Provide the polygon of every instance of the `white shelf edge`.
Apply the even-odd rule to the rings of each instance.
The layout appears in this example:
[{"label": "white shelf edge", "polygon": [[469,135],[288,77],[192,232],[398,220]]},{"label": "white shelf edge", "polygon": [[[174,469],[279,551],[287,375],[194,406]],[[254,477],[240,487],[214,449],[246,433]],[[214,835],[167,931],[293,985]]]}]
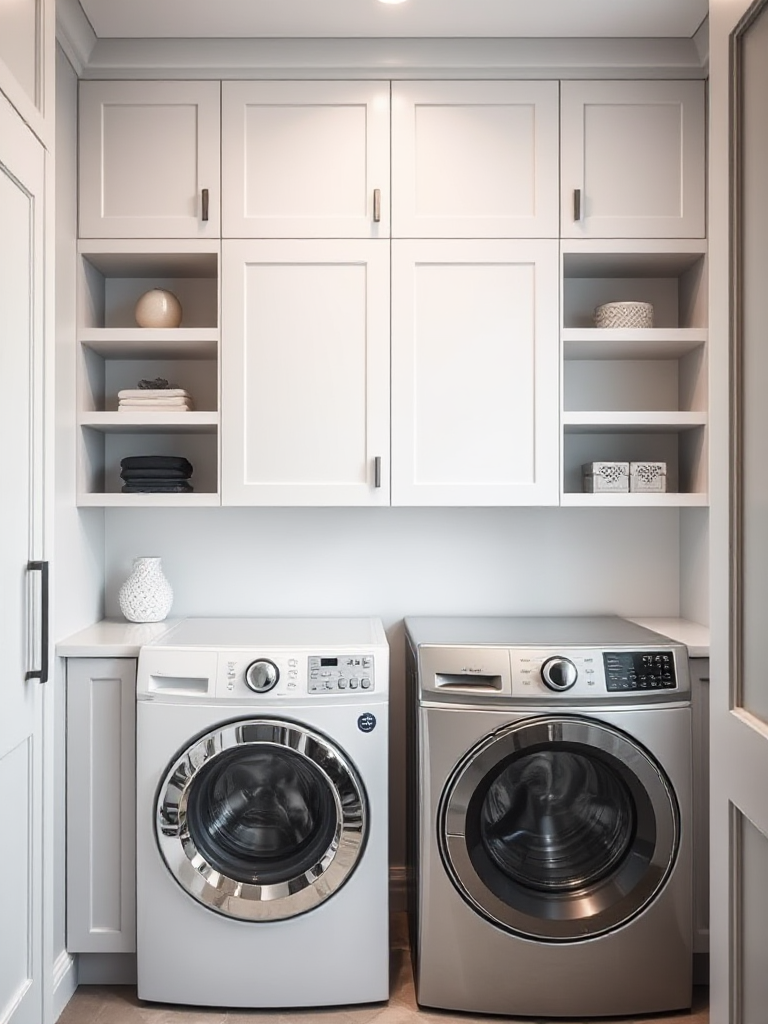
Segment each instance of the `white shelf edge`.
[{"label": "white shelf edge", "polygon": [[78,494],[76,503],[78,507],[216,507],[221,506],[221,498],[219,494],[210,492],[125,494],[121,493],[94,492]]},{"label": "white shelf edge", "polygon": [[667,432],[675,432],[706,427],[708,420],[707,414],[703,412],[615,412],[580,411],[580,412],[562,412],[562,423],[565,433],[609,431],[618,432],[652,431]]},{"label": "white shelf edge", "polygon": [[674,329],[614,330],[591,328],[564,328],[561,332],[564,361],[580,359],[585,360],[611,359],[615,360],[644,359],[676,359],[705,346],[708,340],[708,330],[682,328]]},{"label": "white shelf edge", "polygon": [[159,330],[147,330],[139,328],[91,328],[78,332],[78,342],[87,349],[105,358],[120,359],[216,359],[220,340],[218,328],[183,328]]},{"label": "white shelf edge", "polygon": [[709,503],[708,495],[703,493],[667,492],[660,494],[626,493],[615,493],[599,494],[575,492],[562,492],[561,497],[561,506],[584,507],[706,507]]},{"label": "white shelf edge", "polygon": [[219,425],[219,413],[203,412],[157,413],[99,412],[81,413],[77,425],[109,433],[214,433]]}]

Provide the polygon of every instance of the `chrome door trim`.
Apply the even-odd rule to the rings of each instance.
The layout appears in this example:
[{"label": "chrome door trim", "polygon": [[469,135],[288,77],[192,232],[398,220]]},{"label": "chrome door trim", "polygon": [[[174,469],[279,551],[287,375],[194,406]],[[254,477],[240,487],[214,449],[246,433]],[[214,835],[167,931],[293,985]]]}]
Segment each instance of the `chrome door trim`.
[{"label": "chrome door trim", "polygon": [[[447,873],[462,897],[478,912],[503,929],[533,939],[558,942],[581,941],[616,929],[641,912],[657,896],[672,869],[680,842],[680,814],[670,782],[648,753],[628,735],[596,720],[572,716],[541,716],[503,727],[477,743],[456,766],[443,792],[437,814],[438,844]],[[615,770],[640,802],[640,821],[629,851],[610,875],[573,893],[554,895],[512,884],[514,906],[495,894],[479,874],[467,843],[467,818],[473,796],[500,764],[520,755],[556,746],[596,758]]]},{"label": "chrome door trim", "polygon": [[[362,854],[368,829],[367,804],[362,783],[352,765],[340,750],[322,735],[297,723],[278,719],[261,718],[240,720],[222,725],[195,740],[168,768],[160,785],[155,808],[155,833],[160,852],[171,874],[186,892],[203,905],[226,916],[248,921],[270,921],[290,918],[309,911],[332,896],[349,878]],[[225,752],[243,746],[287,748],[308,761],[327,784],[336,811],[336,823],[330,843],[311,867],[281,882],[262,885],[245,883],[228,877],[212,866],[194,843],[187,822],[187,807],[194,780],[203,767],[212,763]]]}]

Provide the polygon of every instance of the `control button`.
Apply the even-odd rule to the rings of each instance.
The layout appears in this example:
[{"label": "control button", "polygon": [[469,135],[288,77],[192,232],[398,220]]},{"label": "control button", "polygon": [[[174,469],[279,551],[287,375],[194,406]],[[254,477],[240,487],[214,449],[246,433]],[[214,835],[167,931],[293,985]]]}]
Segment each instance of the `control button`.
[{"label": "control button", "polygon": [[367,677],[362,677],[361,681],[360,681],[362,689],[370,689],[372,685],[371,679]]},{"label": "control button", "polygon": [[363,668],[370,668],[372,663],[372,659],[369,657],[364,657],[362,660],[362,664]]},{"label": "control button", "polygon": [[347,678],[341,677],[338,680],[338,689],[346,689],[348,684]]},{"label": "control button", "polygon": [[335,689],[335,681],[332,679],[328,679],[325,683],[325,687],[329,690]]},{"label": "control button", "polygon": [[350,689],[357,689],[359,684],[358,685],[358,680],[355,678],[351,678],[349,681],[349,685]]}]

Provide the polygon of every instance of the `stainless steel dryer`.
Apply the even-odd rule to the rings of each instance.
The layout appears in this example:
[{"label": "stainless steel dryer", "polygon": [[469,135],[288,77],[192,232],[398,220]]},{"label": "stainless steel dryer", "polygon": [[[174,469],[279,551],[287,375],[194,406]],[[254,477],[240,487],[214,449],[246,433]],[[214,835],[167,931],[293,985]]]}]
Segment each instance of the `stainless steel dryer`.
[{"label": "stainless steel dryer", "polygon": [[617,617],[578,618],[407,618],[406,623],[409,687],[409,914],[417,1000],[421,1005],[474,1012],[544,1016],[602,1016],[670,1011],[690,1006],[692,993],[691,825],[691,723],[689,678],[685,646]]}]

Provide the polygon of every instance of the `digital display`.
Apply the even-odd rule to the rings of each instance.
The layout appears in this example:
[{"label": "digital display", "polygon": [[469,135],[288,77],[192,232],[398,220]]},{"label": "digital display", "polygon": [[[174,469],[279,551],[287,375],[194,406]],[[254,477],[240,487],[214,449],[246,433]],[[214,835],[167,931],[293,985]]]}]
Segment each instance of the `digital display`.
[{"label": "digital display", "polygon": [[320,667],[338,667],[338,658],[320,658]]}]

